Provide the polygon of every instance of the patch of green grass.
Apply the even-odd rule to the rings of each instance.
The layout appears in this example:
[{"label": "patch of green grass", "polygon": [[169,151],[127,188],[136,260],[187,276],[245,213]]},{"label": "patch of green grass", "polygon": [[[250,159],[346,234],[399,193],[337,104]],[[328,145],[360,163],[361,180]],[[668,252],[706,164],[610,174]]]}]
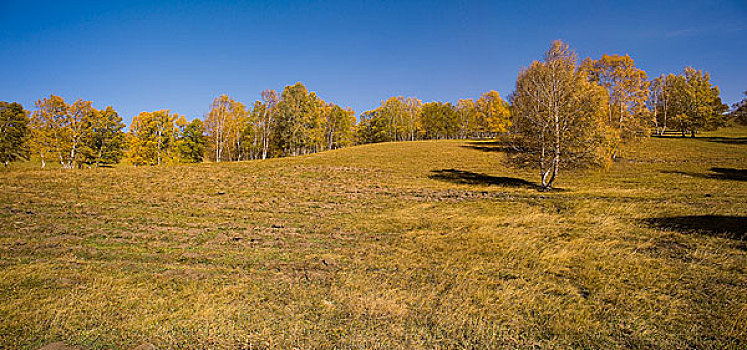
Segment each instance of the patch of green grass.
[{"label": "patch of green grass", "polygon": [[149,341],[161,348],[531,348],[744,348],[747,344],[747,262],[745,230],[747,226],[746,128],[732,128],[694,138],[655,138],[625,148],[610,170],[561,171],[558,192],[542,193],[533,188],[538,176],[532,171],[507,168],[502,162],[504,155],[489,143],[477,141],[431,141],[366,145],[295,158],[154,168],[56,169],[39,170],[25,163],[0,171],[0,348],[34,349],[56,340],[90,349],[127,348]]}]

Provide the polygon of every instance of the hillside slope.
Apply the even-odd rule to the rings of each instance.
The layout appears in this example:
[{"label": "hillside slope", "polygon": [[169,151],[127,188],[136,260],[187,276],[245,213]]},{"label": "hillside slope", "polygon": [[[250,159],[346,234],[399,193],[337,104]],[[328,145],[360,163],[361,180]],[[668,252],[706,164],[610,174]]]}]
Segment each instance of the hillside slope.
[{"label": "hillside slope", "polygon": [[0,348],[34,348],[58,340],[84,348],[129,348],[148,341],[162,348],[518,348],[734,348],[747,347],[747,232],[747,129],[729,129],[694,139],[655,138],[626,149],[610,170],[561,172],[558,192],[537,192],[535,171],[505,168],[500,147],[487,141],[432,141],[367,145],[296,158],[172,167],[54,170],[10,169],[0,173]]}]

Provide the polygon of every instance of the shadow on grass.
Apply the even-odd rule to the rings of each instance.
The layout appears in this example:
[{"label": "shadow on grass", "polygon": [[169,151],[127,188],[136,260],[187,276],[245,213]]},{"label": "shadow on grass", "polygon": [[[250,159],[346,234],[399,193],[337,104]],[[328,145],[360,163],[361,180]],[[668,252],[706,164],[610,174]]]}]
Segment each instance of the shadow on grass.
[{"label": "shadow on grass", "polygon": [[696,216],[686,216],[664,217],[652,218],[644,219],[644,222],[653,227],[683,233],[698,233],[712,236],[723,237],[738,240],[743,240],[747,239],[747,217],[739,216],[705,215],[698,215]]},{"label": "shadow on grass", "polygon": [[696,139],[704,141],[720,143],[733,144],[747,144],[747,137],[697,137]]},{"label": "shadow on grass", "polygon": [[747,144],[747,137],[698,137],[692,138],[688,135],[684,137],[680,135],[652,135],[656,138],[669,139],[691,139],[701,141],[721,143],[732,144]]},{"label": "shadow on grass", "polygon": [[510,177],[498,177],[485,174],[453,169],[431,170],[432,175],[427,176],[431,179],[459,184],[482,185],[494,185],[510,187],[526,188],[539,190],[542,187],[532,182],[530,182],[522,179]]},{"label": "shadow on grass", "polygon": [[747,181],[747,169],[713,167],[709,169],[711,173],[698,173],[678,171],[662,171],[662,173],[678,174],[683,175],[702,178],[713,179],[729,180],[740,181]]},{"label": "shadow on grass", "polygon": [[464,145],[460,147],[466,148],[473,149],[485,152],[494,152],[511,153],[516,151],[509,146],[507,142],[501,141],[471,141],[468,145]]}]

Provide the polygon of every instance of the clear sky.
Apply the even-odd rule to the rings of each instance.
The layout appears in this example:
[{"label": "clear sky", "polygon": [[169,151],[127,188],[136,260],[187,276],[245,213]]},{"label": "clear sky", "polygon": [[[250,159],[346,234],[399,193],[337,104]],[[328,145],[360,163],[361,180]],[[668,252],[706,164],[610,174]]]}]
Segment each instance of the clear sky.
[{"label": "clear sky", "polygon": [[568,41],[581,57],[597,58],[603,54],[630,54],[650,76],[679,71],[688,64],[711,73],[713,82],[721,88],[724,101],[732,105],[747,88],[747,0],[726,1],[492,1],[488,2],[468,1],[343,1],[307,2],[259,1],[255,2],[213,1],[16,1],[0,0],[0,100],[21,102],[27,109],[33,109],[34,100],[56,93],[71,102],[77,98],[92,100],[98,109],[112,104],[128,124],[136,113],[166,108],[191,118],[205,115],[214,96],[225,93],[249,105],[258,98],[262,89],[270,88],[282,91],[284,86],[300,81],[327,101],[353,108],[358,113],[377,107],[381,100],[394,95],[416,96],[424,100],[455,101],[459,98],[474,98],[493,88],[505,96],[511,92],[519,69],[540,58],[555,38]]}]

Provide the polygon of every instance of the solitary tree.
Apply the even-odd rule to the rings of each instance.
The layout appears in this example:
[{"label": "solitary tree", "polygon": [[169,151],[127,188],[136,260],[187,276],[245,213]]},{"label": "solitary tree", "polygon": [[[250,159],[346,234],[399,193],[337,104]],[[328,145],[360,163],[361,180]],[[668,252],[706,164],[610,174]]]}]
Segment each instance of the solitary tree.
[{"label": "solitary tree", "polygon": [[552,188],[560,169],[575,166],[604,163],[609,159],[610,136],[604,120],[608,98],[603,88],[589,81],[585,71],[578,68],[576,54],[563,42],[558,40],[553,43],[541,62],[536,61],[519,73],[515,91],[512,97],[513,115],[514,148],[518,151],[510,159],[520,165],[535,166],[539,169],[542,188],[546,190]]},{"label": "solitary tree", "polygon": [[24,110],[21,104],[15,102],[11,103],[0,101],[0,159],[6,167],[12,162],[21,159],[28,160],[30,154],[28,141],[30,136],[28,112]]}]

